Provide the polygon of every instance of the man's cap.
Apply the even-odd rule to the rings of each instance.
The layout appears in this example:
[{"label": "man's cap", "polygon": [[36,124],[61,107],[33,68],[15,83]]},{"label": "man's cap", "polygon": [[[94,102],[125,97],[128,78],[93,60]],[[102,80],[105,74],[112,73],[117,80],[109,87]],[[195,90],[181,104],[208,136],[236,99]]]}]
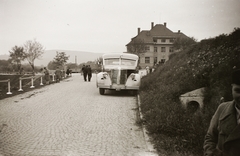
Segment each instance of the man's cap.
[{"label": "man's cap", "polygon": [[232,83],[235,84],[240,85],[240,69],[235,69],[232,73]]}]

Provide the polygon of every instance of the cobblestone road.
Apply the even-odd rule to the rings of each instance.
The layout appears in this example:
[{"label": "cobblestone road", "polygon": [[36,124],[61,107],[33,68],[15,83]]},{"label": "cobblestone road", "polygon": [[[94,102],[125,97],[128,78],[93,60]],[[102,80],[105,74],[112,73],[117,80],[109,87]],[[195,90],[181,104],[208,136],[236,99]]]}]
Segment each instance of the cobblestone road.
[{"label": "cobblestone road", "polygon": [[72,77],[56,84],[46,86],[40,89],[36,89],[14,97],[0,100],[0,156],[77,156],[139,156],[146,155],[147,150],[143,135],[142,129],[135,125],[136,119],[136,97],[125,94],[99,95],[95,80],[95,74],[91,82],[84,82],[79,73]]}]

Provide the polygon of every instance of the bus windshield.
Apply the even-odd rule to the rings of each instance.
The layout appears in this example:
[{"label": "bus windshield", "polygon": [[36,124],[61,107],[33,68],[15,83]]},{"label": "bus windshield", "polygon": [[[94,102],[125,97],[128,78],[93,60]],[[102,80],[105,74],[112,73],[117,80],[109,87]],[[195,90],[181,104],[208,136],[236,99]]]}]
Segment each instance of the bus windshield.
[{"label": "bus windshield", "polygon": [[118,65],[131,66],[135,66],[136,60],[128,59],[123,58],[123,59],[120,60],[119,58],[107,58],[109,59],[105,59],[105,65]]}]

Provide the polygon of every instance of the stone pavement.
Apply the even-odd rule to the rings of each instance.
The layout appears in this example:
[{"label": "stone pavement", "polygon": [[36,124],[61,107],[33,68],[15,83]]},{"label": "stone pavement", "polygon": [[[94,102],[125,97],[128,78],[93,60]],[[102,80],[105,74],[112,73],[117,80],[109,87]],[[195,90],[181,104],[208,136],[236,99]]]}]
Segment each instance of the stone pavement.
[{"label": "stone pavement", "polygon": [[84,82],[81,74],[73,74],[73,76],[58,83],[51,85],[9,98],[0,100],[0,156],[148,156],[156,154],[149,152],[143,135],[142,129],[136,125],[136,109],[137,111],[136,97],[127,94],[111,93],[104,95],[100,95],[96,87],[95,74],[91,82]]}]

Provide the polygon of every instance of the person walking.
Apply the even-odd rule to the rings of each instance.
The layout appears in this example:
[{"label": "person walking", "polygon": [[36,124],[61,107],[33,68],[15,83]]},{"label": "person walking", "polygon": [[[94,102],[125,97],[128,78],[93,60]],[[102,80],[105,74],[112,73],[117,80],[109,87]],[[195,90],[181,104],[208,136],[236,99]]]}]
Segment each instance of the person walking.
[{"label": "person walking", "polygon": [[204,155],[207,156],[240,156],[240,69],[234,69],[233,73],[232,74],[232,91],[233,101],[225,102],[221,103],[218,107],[216,111],[211,120],[207,133],[205,137],[203,148],[204,148]]},{"label": "person walking", "polygon": [[47,68],[45,66],[44,69],[44,74],[45,74],[44,78],[46,82],[46,84],[49,84],[50,78],[49,72]]},{"label": "person walking", "polygon": [[87,81],[87,67],[84,65],[83,64],[82,71],[84,79],[84,81]]},{"label": "person walking", "polygon": [[92,70],[89,64],[87,67],[87,73],[89,83],[91,80],[92,74]]},{"label": "person walking", "polygon": [[66,72],[67,76],[67,78],[70,74],[70,69],[68,67]]},{"label": "person walking", "polygon": [[146,66],[146,74],[148,75],[150,73],[149,68],[149,66]]}]

